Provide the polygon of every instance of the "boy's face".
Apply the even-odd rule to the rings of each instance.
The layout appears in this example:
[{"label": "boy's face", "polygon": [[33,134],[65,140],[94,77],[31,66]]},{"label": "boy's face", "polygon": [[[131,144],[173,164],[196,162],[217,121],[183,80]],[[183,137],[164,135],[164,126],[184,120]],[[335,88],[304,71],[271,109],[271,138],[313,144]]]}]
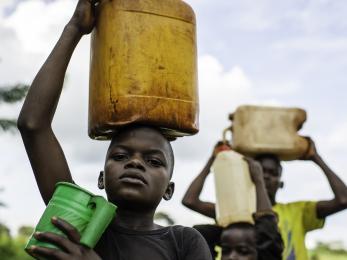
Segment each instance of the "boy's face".
[{"label": "boy's face", "polygon": [[282,169],[278,162],[274,159],[270,157],[264,157],[259,160],[260,164],[262,165],[264,178],[265,183],[269,198],[274,204],[276,194],[279,188],[281,188],[283,184],[281,180]]},{"label": "boy's face", "polygon": [[152,128],[138,127],[122,132],[112,141],[107,154],[104,170],[104,186],[109,200],[114,203],[119,207],[135,209],[138,211],[144,210],[155,209],[163,197],[170,200],[173,192],[174,184],[170,182],[171,173],[173,165],[173,157],[170,145],[166,139],[158,132]]},{"label": "boy's face", "polygon": [[255,235],[255,230],[251,228],[246,228],[246,229],[239,227],[232,227],[234,228],[229,228],[223,231],[221,236],[222,256],[222,260],[256,260],[257,258],[256,240]]}]

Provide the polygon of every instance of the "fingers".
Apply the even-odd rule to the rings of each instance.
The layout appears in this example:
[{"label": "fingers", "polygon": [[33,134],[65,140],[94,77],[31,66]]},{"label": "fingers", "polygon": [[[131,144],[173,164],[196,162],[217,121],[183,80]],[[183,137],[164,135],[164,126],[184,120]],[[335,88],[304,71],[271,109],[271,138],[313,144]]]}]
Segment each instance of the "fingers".
[{"label": "fingers", "polygon": [[52,223],[58,228],[62,231],[64,232],[64,233],[68,238],[70,240],[76,243],[79,243],[81,237],[77,229],[69,223],[62,219],[61,218],[53,217],[52,219]]},{"label": "fingers", "polygon": [[51,232],[36,232],[34,235],[34,237],[38,240],[43,242],[47,242],[57,246],[67,252],[72,252],[76,251],[76,244],[64,237]]},{"label": "fingers", "polygon": [[214,148],[216,148],[224,143],[223,141],[219,141],[215,144]]},{"label": "fingers", "polygon": [[65,252],[58,249],[56,249],[41,247],[39,247],[33,246],[29,248],[28,253],[34,257],[36,258],[41,257],[45,257],[43,258],[50,259],[59,260],[66,259],[68,258],[68,254],[65,253]]},{"label": "fingers", "polygon": [[261,166],[260,163],[252,158],[248,157],[244,156],[246,157],[243,157],[245,161],[249,164],[249,166],[253,168],[258,169],[260,168],[261,170]]},{"label": "fingers", "polygon": [[100,0],[87,0],[91,3],[90,4],[95,6],[99,4],[100,2]]},{"label": "fingers", "polygon": [[263,179],[263,176],[262,167],[260,163],[253,159],[248,157],[244,157],[244,159],[247,163],[249,168],[250,176],[251,178],[254,183],[259,181]]},{"label": "fingers", "polygon": [[249,157],[244,156],[243,158],[248,164],[252,164],[251,163],[253,159],[252,159]]},{"label": "fingers", "polygon": [[244,160],[248,163],[250,170],[255,169],[257,169],[258,165],[259,166],[261,165],[256,161],[253,159],[249,157],[244,157]]}]

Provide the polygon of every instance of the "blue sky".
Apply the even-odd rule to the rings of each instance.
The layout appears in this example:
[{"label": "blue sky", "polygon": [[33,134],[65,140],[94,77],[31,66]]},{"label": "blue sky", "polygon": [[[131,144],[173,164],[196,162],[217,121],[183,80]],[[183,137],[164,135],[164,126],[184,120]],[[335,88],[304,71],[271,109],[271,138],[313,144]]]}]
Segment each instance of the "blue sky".
[{"label": "blue sky", "polygon": [[[301,132],[313,137],[321,154],[337,173],[347,182],[345,159],[347,152],[347,118],[346,113],[347,85],[347,21],[345,17],[347,10],[347,2],[342,0],[259,0],[255,1],[247,0],[189,0],[197,15],[198,34],[200,102],[201,107],[200,122],[200,133],[193,137],[182,138],[174,143],[176,162],[174,177],[177,186],[173,201],[160,204],[160,209],[167,211],[181,224],[189,225],[211,221],[184,208],[180,201],[187,187],[203,166],[214,144],[221,136],[221,130],[228,124],[227,114],[243,103],[300,106],[308,111],[308,119]],[[73,11],[76,1],[70,0],[49,1],[35,0],[18,1],[5,0],[0,2],[0,85],[22,82],[30,83],[52,48]],[[53,125],[65,151],[70,166],[77,182],[95,192],[100,193],[96,188],[96,175],[102,167],[107,143],[88,140],[87,134],[87,115],[89,40],[86,36],[77,47],[68,70],[68,78]],[[44,209],[19,134],[0,133],[0,179],[5,191],[0,194],[0,198],[9,204],[9,208],[1,210],[0,218],[14,230],[21,224],[34,224]],[[281,201],[291,201],[301,199],[329,199],[332,195],[324,175],[316,166],[308,162],[291,162],[284,165],[285,189],[278,194]],[[343,240],[347,247],[347,235],[345,221],[347,215],[346,211],[328,219],[325,228],[309,235],[307,240],[308,246],[319,240]],[[8,106],[0,104],[0,117],[7,114],[17,117],[21,104]],[[205,199],[214,201],[214,185],[210,177],[203,193]]]}]

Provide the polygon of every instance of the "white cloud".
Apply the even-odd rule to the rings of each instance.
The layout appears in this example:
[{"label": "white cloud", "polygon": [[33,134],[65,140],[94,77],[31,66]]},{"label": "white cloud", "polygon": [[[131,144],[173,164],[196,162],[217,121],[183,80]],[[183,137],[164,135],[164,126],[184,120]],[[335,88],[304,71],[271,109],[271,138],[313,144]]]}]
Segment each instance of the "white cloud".
[{"label": "white cloud", "polygon": [[299,38],[295,38],[288,40],[274,43],[273,48],[279,50],[286,50],[306,52],[311,52],[330,53],[335,52],[346,51],[347,47],[347,38],[324,38],[304,37]]},{"label": "white cloud", "polygon": [[329,145],[331,149],[342,150],[342,151],[346,150],[347,144],[347,121],[334,127],[331,132],[327,139],[328,145]]},{"label": "white cloud", "polygon": [[62,31],[61,25],[65,23],[71,15],[76,3],[70,0],[62,0],[51,2],[49,4],[39,0],[32,0],[30,1],[24,1],[18,4],[16,11],[11,15],[4,19],[3,23],[5,27],[14,30],[15,33],[25,51],[36,52],[42,52],[53,46],[52,45],[59,35],[57,32]]}]

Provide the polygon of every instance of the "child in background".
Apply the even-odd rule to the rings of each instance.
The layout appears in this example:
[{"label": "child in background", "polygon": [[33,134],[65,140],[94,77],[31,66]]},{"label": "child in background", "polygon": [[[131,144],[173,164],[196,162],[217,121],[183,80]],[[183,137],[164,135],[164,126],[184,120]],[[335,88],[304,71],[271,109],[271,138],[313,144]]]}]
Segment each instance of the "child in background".
[{"label": "child in background", "polygon": [[[257,210],[254,216],[255,226],[248,223],[234,223],[224,229],[216,225],[198,225],[194,226],[205,238],[214,257],[217,257],[218,252],[215,251],[215,246],[222,247],[222,259],[256,259],[277,260],[281,259],[283,249],[283,245],[281,237],[277,227],[277,219],[271,208],[271,204],[267,195],[261,165],[252,159],[247,158],[245,159],[248,163],[252,180],[256,188]],[[211,156],[203,170],[195,179],[187,191],[182,201],[183,204],[193,209],[197,209],[200,205],[202,212],[215,219],[215,207],[214,203],[200,201],[194,199],[199,198],[204,183],[219,149],[220,143],[217,143]]]},{"label": "child in background", "polygon": [[257,162],[251,159],[247,159],[250,169],[252,180],[256,186],[257,210],[253,217],[255,222],[254,226],[248,223],[233,223],[223,230],[221,235],[220,242],[222,249],[222,260],[280,260],[282,256],[283,244],[277,225],[277,219],[271,208],[271,205],[266,192],[261,165]]},{"label": "child in background", "polygon": [[347,208],[347,187],[341,179],[331,170],[318,153],[314,142],[309,138],[310,146],[310,150],[303,160],[310,161],[316,164],[323,172],[327,178],[334,195],[334,199],[323,201],[298,201],[290,203],[278,203],[276,199],[276,195],[279,189],[283,187],[282,176],[282,167],[280,161],[275,155],[267,154],[260,155],[255,159],[262,164],[267,192],[273,207],[279,218],[279,226],[285,246],[283,257],[284,260],[308,260],[307,250],[305,244],[305,235],[310,231],[322,228],[324,226],[325,218]]},{"label": "child in background", "polygon": [[[276,195],[279,189],[283,187],[282,176],[282,168],[280,160],[274,155],[270,154],[259,155],[255,159],[260,162],[263,169],[264,179],[267,192],[274,211],[278,215],[279,227],[282,237],[284,243],[283,260],[308,260],[308,256],[305,244],[305,239],[306,233],[323,227],[325,218],[328,216],[343,210],[347,208],[347,187],[341,179],[331,170],[318,153],[313,141],[309,138],[310,144],[310,150],[307,156],[303,160],[311,161],[321,168],[327,179],[335,197],[330,200],[322,201],[301,201],[290,203],[278,203],[276,200]],[[183,198],[182,203],[189,208],[204,215],[215,219],[215,204],[210,202],[201,201],[199,197],[201,193],[203,186],[215,158],[215,153],[213,153],[207,162],[200,174],[194,179]]]}]

